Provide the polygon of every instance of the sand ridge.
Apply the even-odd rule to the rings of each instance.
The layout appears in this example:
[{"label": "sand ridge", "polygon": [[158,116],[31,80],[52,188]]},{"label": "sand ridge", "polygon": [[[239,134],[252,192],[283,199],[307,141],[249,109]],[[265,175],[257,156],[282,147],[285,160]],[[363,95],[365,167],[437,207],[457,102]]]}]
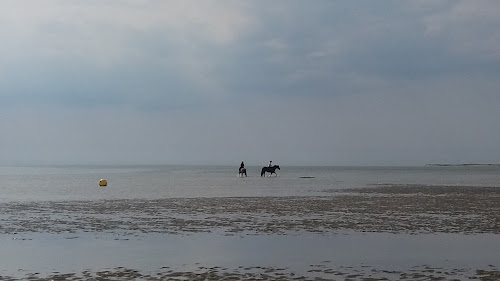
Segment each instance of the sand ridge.
[{"label": "sand ridge", "polygon": [[39,232],[54,233],[103,232],[125,235],[139,235],[143,233],[160,233],[183,234],[218,231],[227,235],[274,234],[288,235],[297,232],[328,233],[345,230],[368,232],[406,233],[414,234],[425,233],[462,233],[466,234],[483,233],[500,234],[500,188],[400,185],[383,185],[372,188],[345,190],[331,190],[332,196],[312,197],[252,197],[230,198],[188,198],[145,200],[71,201],[47,202],[17,202],[0,204],[0,234]]}]

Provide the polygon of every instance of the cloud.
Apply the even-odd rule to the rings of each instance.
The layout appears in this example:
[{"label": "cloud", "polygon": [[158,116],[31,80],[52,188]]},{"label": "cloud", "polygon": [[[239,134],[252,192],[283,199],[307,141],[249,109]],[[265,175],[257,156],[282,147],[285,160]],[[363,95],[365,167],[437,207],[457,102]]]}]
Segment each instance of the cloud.
[{"label": "cloud", "polygon": [[[22,91],[18,87],[21,82],[15,80],[43,80],[47,84],[58,84],[60,75],[63,80],[67,73],[77,72],[83,79],[69,86],[75,90],[89,76],[110,77],[112,81],[117,73],[123,72],[136,73],[139,80],[149,75],[160,76],[162,72],[167,80],[180,80],[197,88],[197,92],[204,90],[213,93],[221,92],[221,88],[211,74],[211,70],[214,59],[207,55],[205,49],[228,45],[235,41],[240,33],[254,24],[253,19],[245,13],[246,3],[208,1],[201,3],[194,1],[124,1],[117,5],[112,1],[85,2],[67,1],[53,1],[49,4],[35,1],[4,1],[0,12],[0,16],[3,20],[0,32],[3,36],[0,61],[5,67],[0,73],[8,76],[18,71],[17,76],[3,80],[16,81],[11,92]],[[102,96],[112,91],[120,92],[121,88],[105,87],[100,89],[98,84],[97,89]],[[27,72],[27,77],[23,77],[18,72]],[[45,89],[41,91],[52,92],[52,88]],[[152,89],[152,95],[158,94]],[[130,78],[125,74],[124,80]],[[52,76],[45,72],[53,72]]]},{"label": "cloud", "polygon": [[426,33],[429,38],[442,37],[447,38],[448,44],[446,47],[458,54],[464,56],[473,55],[477,58],[481,58],[485,60],[492,59],[498,62],[500,58],[500,34],[493,26],[498,26],[500,23],[500,2],[487,0],[478,2],[460,1],[454,1],[455,4],[448,9],[429,14],[424,17],[424,21],[426,28]]},{"label": "cloud", "polygon": [[366,92],[362,94],[330,97],[321,101],[297,99],[285,101],[277,97],[253,103],[248,101],[251,97],[243,98],[240,104],[219,104],[197,108],[150,112],[128,107],[103,106],[90,109],[46,108],[37,107],[7,111],[3,110],[0,126],[6,134],[0,141],[1,152],[5,159],[42,163],[77,163],[210,164],[231,164],[244,160],[249,165],[264,165],[268,159],[288,165],[308,164],[313,165],[420,165],[431,162],[494,162],[499,156],[497,147],[500,142],[497,107],[500,101],[496,93],[478,89],[487,82],[490,87],[499,87],[499,83],[483,78],[477,78],[473,81],[461,79],[427,85],[396,85],[389,91]]},{"label": "cloud", "polygon": [[16,1],[10,1],[0,3],[0,129],[8,134],[0,139],[0,151],[6,161],[93,163],[198,163],[217,164],[244,161],[259,165],[270,160],[291,164],[423,164],[431,162],[497,161],[500,142],[498,83],[498,4],[494,1],[483,1],[472,4],[466,1],[422,1],[414,2],[388,1],[359,3],[350,1],[252,1],[119,1]]}]

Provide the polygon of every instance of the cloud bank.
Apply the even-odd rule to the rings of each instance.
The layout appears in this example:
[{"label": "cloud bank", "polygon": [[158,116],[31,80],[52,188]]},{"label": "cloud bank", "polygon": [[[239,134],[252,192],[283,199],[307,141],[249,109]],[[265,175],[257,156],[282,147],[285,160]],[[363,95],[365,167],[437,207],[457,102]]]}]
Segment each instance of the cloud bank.
[{"label": "cloud bank", "polygon": [[267,164],[269,160],[287,165],[420,165],[432,162],[460,163],[469,162],[498,163],[500,158],[500,100],[498,79],[500,72],[500,5],[495,1],[383,1],[360,3],[349,1],[202,1],[51,1],[7,0],[0,4],[0,126],[3,133],[0,142],[1,163],[93,164],[233,164],[243,160],[250,165]]}]

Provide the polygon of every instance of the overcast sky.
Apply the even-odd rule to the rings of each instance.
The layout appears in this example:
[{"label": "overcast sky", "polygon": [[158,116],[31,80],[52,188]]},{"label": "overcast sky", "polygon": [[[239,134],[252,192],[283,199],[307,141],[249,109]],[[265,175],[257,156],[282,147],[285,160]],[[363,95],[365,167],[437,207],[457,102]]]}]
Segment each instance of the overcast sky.
[{"label": "overcast sky", "polygon": [[243,160],[249,165],[267,165],[269,160],[282,165],[422,165],[428,163],[500,163],[500,0],[444,1],[437,0],[405,1],[257,0],[253,1],[81,0],[1,0],[0,8],[0,164],[210,164],[237,165]]}]

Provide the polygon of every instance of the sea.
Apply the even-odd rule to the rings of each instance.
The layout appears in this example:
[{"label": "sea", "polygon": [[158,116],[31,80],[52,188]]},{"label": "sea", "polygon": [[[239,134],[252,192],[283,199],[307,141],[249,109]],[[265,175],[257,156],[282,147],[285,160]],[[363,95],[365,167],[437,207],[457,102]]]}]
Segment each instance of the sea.
[{"label": "sea", "polygon": [[[110,274],[109,280],[190,280],[181,274],[162,279],[153,279],[154,274],[161,275],[168,268],[176,272],[193,272],[205,268],[236,272],[244,267],[256,274],[261,274],[263,280],[287,280],[269,277],[270,272],[284,270],[288,276],[302,276],[307,280],[361,280],[373,273],[373,278],[399,279],[402,275],[413,271],[423,272],[432,268],[440,268],[442,272],[450,272],[444,279],[477,274],[477,270],[496,269],[500,264],[500,235],[488,233],[481,234],[439,233],[419,235],[353,231],[325,232],[318,234],[306,232],[284,233],[262,233],[229,235],[215,231],[188,233],[123,233],[119,235],[106,230],[67,231],[55,232],[39,226],[31,228],[25,225],[39,223],[38,207],[53,204],[103,203],[124,200],[146,202],[150,200],[202,198],[252,198],[329,197],[350,190],[389,185],[407,186],[435,186],[500,187],[500,166],[466,166],[370,167],[281,166],[276,175],[260,177],[261,166],[247,166],[247,177],[238,176],[238,166],[120,165],[80,165],[34,166],[0,166],[0,204],[5,211],[13,207],[17,212],[0,214],[0,280],[50,280],[50,276],[56,276],[55,280],[95,280],[88,275],[106,271]],[[111,277],[113,272],[121,269],[129,269],[145,274],[132,276]],[[329,272],[314,269],[326,264],[333,269]],[[106,187],[99,186],[100,178],[108,182]],[[119,220],[121,214],[117,214],[109,220]],[[224,280],[218,275],[213,275],[213,280]]]},{"label": "sea", "polygon": [[[17,201],[99,200],[114,199],[141,199],[206,197],[311,196],[332,195],[329,191],[337,189],[361,188],[385,184],[407,184],[463,186],[500,186],[500,166],[461,166],[445,167],[433,166],[411,167],[340,167],[284,166],[271,176],[261,177],[261,167],[247,166],[247,177],[238,177],[238,166],[180,166],[166,165],[112,166],[32,166],[0,167],[0,202]],[[99,187],[99,179],[104,179],[109,183],[106,188]]]}]

